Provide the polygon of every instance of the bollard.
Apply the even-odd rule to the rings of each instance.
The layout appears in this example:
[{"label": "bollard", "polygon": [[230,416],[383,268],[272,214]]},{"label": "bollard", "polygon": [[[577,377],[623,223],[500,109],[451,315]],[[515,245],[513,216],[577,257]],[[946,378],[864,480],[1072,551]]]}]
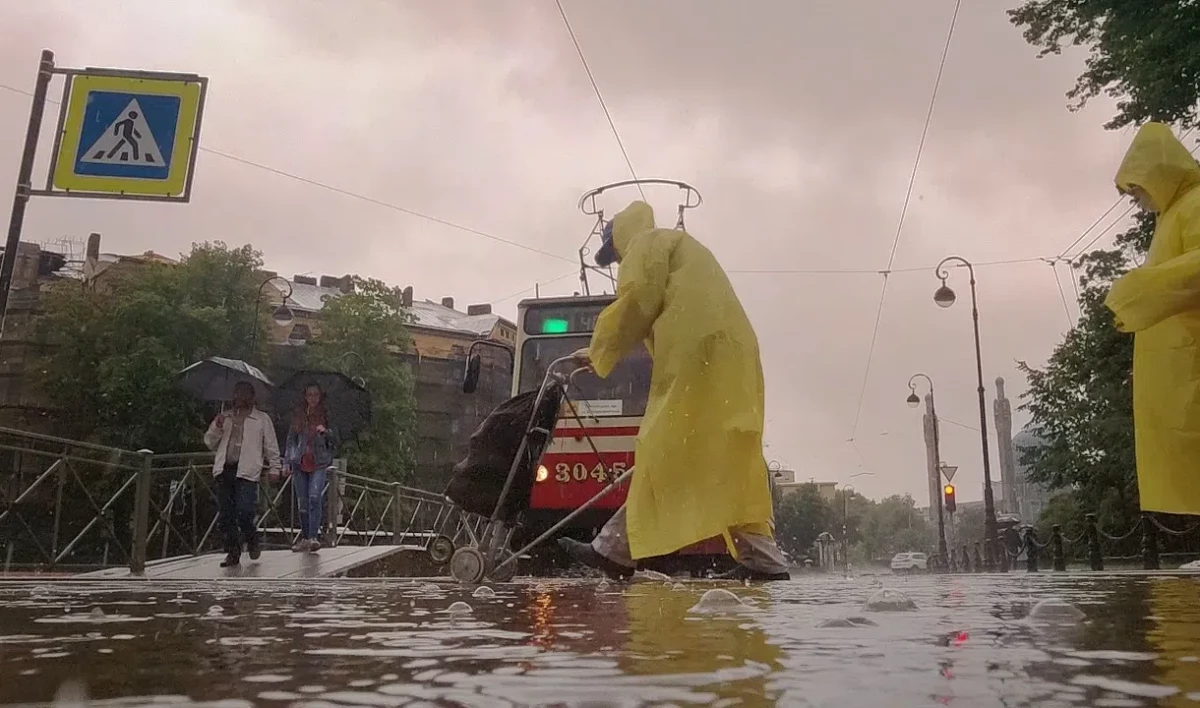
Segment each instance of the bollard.
[{"label": "bollard", "polygon": [[1024,542],[1027,564],[1026,572],[1035,573],[1039,572],[1038,561],[1039,563],[1039,549],[1037,545],[1036,530],[1032,526],[1026,529]]},{"label": "bollard", "polygon": [[1150,513],[1145,512],[1141,515],[1142,535],[1142,546],[1143,566],[1144,570],[1160,570],[1159,552],[1157,540],[1157,529]]},{"label": "bollard", "polygon": [[1100,540],[1096,514],[1088,512],[1085,516],[1087,529],[1086,532],[1090,565],[1093,571],[1104,571],[1104,564],[1100,546]]},{"label": "bollard", "polygon": [[974,564],[975,572],[980,573],[985,572],[985,564],[980,542],[975,542],[975,549]]},{"label": "bollard", "polygon": [[1053,567],[1056,572],[1065,572],[1066,568],[1066,564],[1063,538],[1060,524],[1056,524],[1052,526],[1052,543]]}]

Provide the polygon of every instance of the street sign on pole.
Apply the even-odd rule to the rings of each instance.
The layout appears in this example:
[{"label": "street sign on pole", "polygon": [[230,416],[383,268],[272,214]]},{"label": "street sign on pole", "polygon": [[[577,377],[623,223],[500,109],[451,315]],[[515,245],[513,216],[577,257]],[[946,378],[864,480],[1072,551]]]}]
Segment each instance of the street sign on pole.
[{"label": "street sign on pole", "polygon": [[[200,75],[94,68],[74,69],[55,66],[53,51],[43,49],[36,80],[0,270],[0,341],[3,337],[12,282],[27,204],[33,196],[97,198],[176,202],[189,202],[208,79]],[[33,189],[32,174],[51,79],[57,75],[64,77],[62,100],[49,173],[44,189]]]},{"label": "street sign on pole", "polygon": [[95,69],[68,74],[50,175],[44,195],[188,202],[208,79],[194,75]]},{"label": "street sign on pole", "polygon": [[951,466],[943,464],[940,468],[947,482],[951,482],[959,466]]}]

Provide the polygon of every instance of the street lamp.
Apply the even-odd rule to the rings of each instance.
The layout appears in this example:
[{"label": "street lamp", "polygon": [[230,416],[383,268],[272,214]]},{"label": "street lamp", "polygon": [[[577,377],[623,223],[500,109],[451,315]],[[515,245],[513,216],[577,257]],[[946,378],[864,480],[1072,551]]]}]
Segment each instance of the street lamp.
[{"label": "street lamp", "polygon": [[956,293],[946,284],[950,273],[945,267],[946,263],[955,262],[968,269],[970,286],[977,375],[977,387],[979,410],[984,482],[985,526],[985,567],[990,571],[995,569],[997,560],[999,560],[1002,571],[1007,569],[1006,558],[998,559],[995,555],[997,536],[997,528],[990,465],[990,458],[987,431],[986,403],[983,376],[975,275],[973,265],[965,259],[957,256],[951,256],[942,260],[935,269],[935,274],[941,280],[941,285],[934,294],[934,301],[939,307],[948,308],[956,302]]},{"label": "street lamp", "polygon": [[253,321],[250,349],[252,356],[255,351],[258,330],[257,323],[257,318],[264,289],[269,284],[276,280],[281,281],[286,287],[281,304],[273,310],[272,315],[274,321],[279,327],[284,327],[293,322],[294,314],[286,303],[293,293],[293,288],[290,281],[279,276],[270,276],[262,281],[258,287],[253,314]]},{"label": "street lamp", "polygon": [[[906,400],[910,407],[917,407],[920,403],[920,399],[916,393],[916,379],[923,378],[929,385],[928,411],[932,422],[933,438],[934,474],[937,475],[937,490],[941,489],[941,467],[939,422],[937,417],[934,399],[934,388],[932,380],[927,374],[918,373],[910,377],[908,384],[911,393]],[[941,491],[936,494],[938,529],[938,548],[939,556],[944,562],[948,557],[944,513]]]}]

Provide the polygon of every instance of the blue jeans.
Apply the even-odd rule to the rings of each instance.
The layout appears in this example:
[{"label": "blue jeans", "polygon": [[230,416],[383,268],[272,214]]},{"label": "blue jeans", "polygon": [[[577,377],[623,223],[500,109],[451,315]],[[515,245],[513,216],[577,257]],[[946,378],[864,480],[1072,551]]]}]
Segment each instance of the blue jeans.
[{"label": "blue jeans", "polygon": [[301,539],[319,539],[324,501],[324,492],[327,476],[327,468],[320,468],[310,473],[299,471],[293,473],[293,482],[300,518]]},{"label": "blue jeans", "polygon": [[252,544],[257,541],[255,523],[256,505],[259,483],[237,477],[237,463],[225,465],[221,475],[217,479],[217,489],[221,527],[223,534],[225,552],[235,556],[240,556],[242,543]]}]

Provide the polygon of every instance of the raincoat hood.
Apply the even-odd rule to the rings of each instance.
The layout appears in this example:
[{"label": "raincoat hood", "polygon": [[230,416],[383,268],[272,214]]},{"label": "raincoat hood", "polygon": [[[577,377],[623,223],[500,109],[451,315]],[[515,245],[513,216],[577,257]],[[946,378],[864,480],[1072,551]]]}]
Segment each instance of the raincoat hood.
[{"label": "raincoat hood", "polygon": [[1167,125],[1160,123],[1148,123],[1140,128],[1128,150],[1118,171],[1115,180],[1117,188],[1126,193],[1133,186],[1140,187],[1148,194],[1156,211],[1160,214],[1168,209],[1186,190],[1200,184],[1200,166]]},{"label": "raincoat hood", "polygon": [[629,252],[632,242],[637,236],[651,232],[655,229],[655,221],[652,207],[644,201],[634,201],[624,209],[615,215],[612,221],[612,242],[617,254],[623,259]]}]

